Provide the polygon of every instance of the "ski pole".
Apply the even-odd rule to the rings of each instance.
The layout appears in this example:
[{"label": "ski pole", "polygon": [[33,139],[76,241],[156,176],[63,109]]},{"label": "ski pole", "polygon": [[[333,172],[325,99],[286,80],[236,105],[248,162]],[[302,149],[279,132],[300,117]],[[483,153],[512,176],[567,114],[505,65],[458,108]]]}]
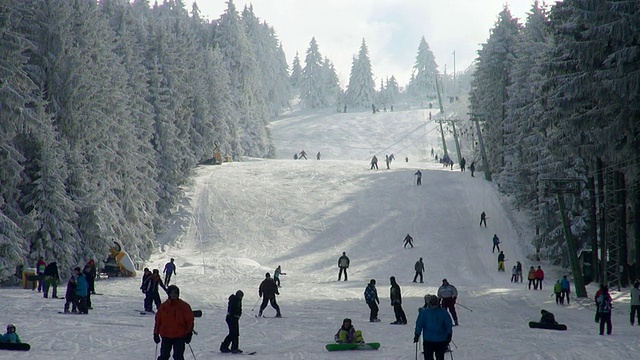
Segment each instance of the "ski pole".
[{"label": "ski pole", "polygon": [[455,303],[460,306],[461,306],[461,307],[466,309],[471,312],[473,312],[473,310],[463,305],[458,302]]},{"label": "ski pole", "polygon": [[251,310],[253,312],[260,301],[260,298],[258,298],[258,300]]},{"label": "ski pole", "polygon": [[194,360],[197,360],[192,348],[190,344],[186,344],[188,345],[191,352],[194,358]]},{"label": "ski pole", "polygon": [[415,355],[415,360],[419,359],[418,358],[418,352],[419,342],[414,343],[416,344]]},{"label": "ski pole", "polygon": [[158,345],[156,342],[155,353],[154,360],[157,359],[158,355],[157,357],[158,349]]},{"label": "ski pole", "polygon": [[457,344],[456,346],[455,341],[454,343],[452,339],[451,343],[454,345],[455,349],[458,349]]}]

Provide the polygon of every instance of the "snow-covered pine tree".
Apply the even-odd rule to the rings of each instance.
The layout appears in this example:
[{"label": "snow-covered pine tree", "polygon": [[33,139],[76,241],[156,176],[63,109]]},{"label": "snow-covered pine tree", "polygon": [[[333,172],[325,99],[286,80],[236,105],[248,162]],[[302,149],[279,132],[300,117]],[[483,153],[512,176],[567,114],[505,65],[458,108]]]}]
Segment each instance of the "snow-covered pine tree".
[{"label": "snow-covered pine tree", "polygon": [[385,97],[387,102],[389,106],[393,106],[398,101],[400,94],[400,88],[394,75],[387,79],[385,87]]},{"label": "snow-covered pine tree", "polygon": [[293,61],[291,69],[290,80],[291,85],[295,90],[299,90],[302,80],[302,69],[300,61],[298,52],[297,51]]},{"label": "snow-covered pine tree", "polygon": [[369,58],[368,49],[364,38],[363,37],[358,55],[354,60],[349,80],[349,84],[346,93],[347,99],[350,106],[362,108],[370,108],[374,104],[376,99],[375,84],[373,77],[371,63]]},{"label": "snow-covered pine tree", "polygon": [[314,36],[310,42],[309,47],[307,50],[305,60],[305,65],[302,71],[302,77],[300,85],[300,95],[303,105],[307,108],[320,108],[328,106],[326,99],[324,77],[325,73],[323,67],[323,59],[319,51],[319,48]]},{"label": "snow-covered pine tree", "polygon": [[435,61],[435,57],[432,52],[424,36],[422,36],[418,49],[415,63],[413,67],[412,77],[408,87],[411,89],[411,95],[418,100],[434,99],[437,95],[436,90],[436,78],[438,74],[438,66]]}]

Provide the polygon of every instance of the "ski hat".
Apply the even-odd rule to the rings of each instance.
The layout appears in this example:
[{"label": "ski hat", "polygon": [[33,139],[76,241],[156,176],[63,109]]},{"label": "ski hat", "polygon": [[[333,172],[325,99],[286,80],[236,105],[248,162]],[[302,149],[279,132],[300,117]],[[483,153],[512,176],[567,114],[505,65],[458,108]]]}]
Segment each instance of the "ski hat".
[{"label": "ski hat", "polygon": [[396,283],[396,278],[393,276],[390,277],[390,281],[393,285],[393,283]]},{"label": "ski hat", "polygon": [[7,327],[7,332],[11,333],[15,333],[16,332],[16,328],[15,324],[8,324]]},{"label": "ski hat", "polygon": [[270,276],[271,276],[269,272],[268,271],[265,275],[265,278],[270,278]]},{"label": "ski hat", "polygon": [[180,291],[178,287],[175,285],[170,285],[167,289],[167,294],[171,294],[173,292],[177,293],[179,296]]},{"label": "ski hat", "polygon": [[349,318],[344,318],[343,320],[343,324],[346,322],[350,322],[348,323],[352,324],[352,320]]}]

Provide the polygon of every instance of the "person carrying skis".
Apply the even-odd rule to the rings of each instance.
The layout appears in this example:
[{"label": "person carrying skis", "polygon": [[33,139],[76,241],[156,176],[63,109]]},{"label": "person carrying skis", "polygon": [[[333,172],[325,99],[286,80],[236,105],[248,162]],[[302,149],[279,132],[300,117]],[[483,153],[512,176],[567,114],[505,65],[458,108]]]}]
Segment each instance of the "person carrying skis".
[{"label": "person carrying skis", "polygon": [[570,306],[570,283],[566,275],[564,275],[562,280],[561,281],[561,288],[562,296],[561,294],[562,299],[561,304],[565,298],[568,306],[569,304]]},{"label": "person carrying skis", "polygon": [[57,286],[60,279],[58,271],[57,263],[55,261],[50,263],[46,267],[44,271],[45,278],[45,282],[43,292],[43,297],[46,298],[48,297],[49,287],[52,287],[52,298],[57,298]]},{"label": "person carrying skis", "polygon": [[603,335],[605,326],[606,324],[607,331],[607,335],[611,335],[612,329],[611,317],[612,299],[609,293],[607,286],[604,286],[602,293],[598,296],[596,300],[598,305],[597,310],[598,315],[600,324],[599,325],[599,335]]},{"label": "person carrying skis", "polygon": [[375,279],[371,279],[370,282],[365,289],[364,294],[365,300],[370,309],[370,322],[380,322],[380,319],[378,318],[379,306],[378,308],[379,300],[377,293],[377,290],[375,286],[376,282]]},{"label": "person carrying skis", "polygon": [[418,276],[420,277],[420,283],[423,283],[423,273],[425,270],[422,256],[415,264],[414,267],[415,273],[413,281],[415,284]]},{"label": "person carrying skis", "polygon": [[16,331],[16,326],[13,324],[8,324],[6,328],[6,333],[0,336],[0,343],[11,343],[18,344],[22,343],[20,338]]},{"label": "person carrying skis", "polygon": [[412,241],[413,243],[413,239],[408,233],[405,237],[404,240],[404,248],[406,248],[408,244],[409,245],[410,245],[412,249],[414,247]]},{"label": "person carrying skis", "polygon": [[446,310],[440,307],[438,297],[434,295],[425,295],[425,303],[426,307],[420,308],[414,333],[414,343],[419,343],[421,333],[423,338],[423,345],[424,359],[434,360],[434,354],[436,360],[443,360],[452,339],[452,329],[453,325],[450,317]]},{"label": "person carrying skis", "polygon": [[306,152],[303,150],[302,150],[299,155],[299,159],[305,158],[303,159],[308,160],[306,156]]},{"label": "person carrying skis", "polygon": [[87,303],[88,289],[88,283],[85,275],[78,266],[74,270],[76,278],[75,300],[77,308],[79,313],[84,314],[88,314],[89,307]]},{"label": "person carrying skis", "polygon": [[505,270],[505,256],[502,250],[500,253],[498,256],[498,271],[500,271],[504,272]]},{"label": "person carrying skis", "polygon": [[528,289],[531,290],[531,286],[533,285],[534,286],[534,290],[537,290],[535,279],[535,272],[536,272],[533,266],[531,266],[529,271],[528,274]]},{"label": "person carrying skis", "polygon": [[345,252],[343,252],[341,257],[339,258],[338,262],[339,272],[338,281],[340,281],[343,273],[345,278],[344,281],[347,281],[347,270],[350,264],[350,259],[347,257]]},{"label": "person carrying skis", "polygon": [[510,281],[513,283],[513,282],[517,282],[518,277],[517,272],[517,267],[518,266],[514,265],[511,272],[512,272],[512,276]]},{"label": "person carrying skis", "polygon": [[401,290],[394,276],[390,276],[390,297],[391,305],[394,309],[394,313],[397,320],[391,324],[400,324],[404,325],[407,324],[406,314],[402,308],[402,303]]},{"label": "person carrying skis", "polygon": [[278,266],[274,272],[274,281],[278,287],[281,287],[280,283],[280,279],[279,276],[282,275],[286,275],[286,273],[283,273],[279,264]]},{"label": "person carrying skis", "polygon": [[458,293],[456,288],[452,285],[448,283],[447,279],[442,279],[442,285],[439,287],[437,295],[442,302],[442,307],[446,309],[450,312],[452,317],[454,321],[455,326],[459,325],[457,314],[455,309],[455,305],[457,298]]},{"label": "person carrying skis", "polygon": [[276,295],[280,295],[277,287],[270,275],[270,273],[266,273],[265,278],[261,283],[259,287],[259,297],[263,297],[263,300],[259,310],[258,317],[261,317],[264,310],[269,302],[276,311],[275,317],[279,318],[283,316],[281,316],[281,312],[279,306],[276,301]]},{"label": "person carrying skis", "polygon": [[417,176],[417,186],[420,186],[421,184],[421,182],[422,174],[420,170],[416,170],[418,171],[413,175]]},{"label": "person carrying skis", "polygon": [[472,162],[470,166],[471,176],[472,177],[474,177],[474,173],[476,169],[475,166],[475,162]]},{"label": "person carrying skis", "polygon": [[486,213],[483,211],[480,216],[480,225],[481,227],[484,222],[485,228],[487,227],[486,220]]},{"label": "person carrying skis", "polygon": [[168,287],[169,298],[161,305],[155,316],[155,323],[153,337],[155,343],[157,344],[161,342],[159,360],[169,360],[172,349],[174,359],[184,359],[184,353],[186,345],[190,343],[192,339],[194,327],[194,317],[192,309],[190,305],[179,298],[179,289],[176,285],[172,285]]},{"label": "person carrying skis", "polygon": [[523,281],[523,274],[522,265],[520,261],[517,261],[516,265],[517,269],[517,274],[520,282],[522,283]]},{"label": "person carrying skis", "polygon": [[342,325],[338,331],[334,336],[334,340],[339,344],[348,343],[363,343],[365,342],[363,338],[361,330],[355,330],[355,329],[350,318],[346,318],[343,321]]},{"label": "person carrying skis", "polygon": [[633,287],[630,291],[630,322],[631,326],[634,326],[634,321],[637,315],[638,322],[640,325],[640,281],[636,281],[633,285]]},{"label": "person carrying skis", "polygon": [[555,297],[556,304],[563,304],[562,293],[562,286],[560,282],[560,280],[557,280],[555,284],[553,289]]},{"label": "person carrying skis", "polygon": [[41,256],[38,261],[36,265],[36,274],[38,277],[38,292],[42,292],[44,290],[45,282],[45,277],[44,272],[46,268],[47,264],[44,260],[42,256]]},{"label": "person carrying skis", "polygon": [[377,164],[378,160],[376,156],[374,155],[372,158],[370,165],[370,169],[378,169],[378,165]]},{"label": "person carrying skis", "polygon": [[[500,241],[496,234],[494,234],[493,240],[492,238],[493,244],[492,252],[493,254],[497,247],[497,249],[500,253],[500,249],[499,247]],[[485,224],[486,226],[486,221]]]},{"label": "person carrying skis", "polygon": [[153,312],[153,304],[155,303],[157,311],[159,310],[161,303],[159,292],[160,286],[166,293],[168,290],[162,281],[160,274],[158,269],[153,269],[151,276],[147,280],[147,284],[145,288],[146,289],[146,293],[149,299],[145,302],[145,306],[149,307],[144,309],[147,312]]},{"label": "person carrying skis", "polygon": [[535,281],[534,288],[536,289],[539,287],[541,291],[542,289],[542,285],[544,278],[544,273],[540,266],[539,265],[537,269],[535,272]]},{"label": "person carrying skis", "polygon": [[[240,289],[234,294],[230,295],[228,301],[228,311],[225,320],[229,329],[229,333],[221,344],[219,349],[223,353],[231,353],[238,354],[243,352],[239,348],[239,320],[242,314],[242,301],[244,294]],[[230,344],[232,348],[229,348]]]},{"label": "person carrying skis", "polygon": [[165,268],[164,266],[163,274],[165,274],[165,278],[164,282],[165,286],[169,286],[169,285],[172,275],[177,275],[176,272],[176,266],[174,260],[175,259],[171,257],[170,262],[166,263]]}]

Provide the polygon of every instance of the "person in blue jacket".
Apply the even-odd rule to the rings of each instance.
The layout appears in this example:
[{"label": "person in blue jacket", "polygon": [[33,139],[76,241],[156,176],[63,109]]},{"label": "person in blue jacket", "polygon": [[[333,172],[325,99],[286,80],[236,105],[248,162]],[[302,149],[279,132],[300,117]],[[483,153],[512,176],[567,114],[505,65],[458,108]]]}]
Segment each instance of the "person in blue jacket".
[{"label": "person in blue jacket", "polygon": [[9,343],[21,343],[20,337],[19,336],[16,332],[16,327],[14,324],[10,324],[8,325],[7,326],[7,331],[4,335],[0,335],[0,342]]},{"label": "person in blue jacket", "polygon": [[76,278],[76,287],[75,294],[77,307],[79,313],[84,314],[88,314],[88,305],[87,301],[88,291],[89,288],[87,279],[85,275],[78,266],[74,270]]},{"label": "person in blue jacket", "polygon": [[419,314],[416,323],[414,343],[418,343],[421,333],[423,337],[424,360],[433,360],[435,354],[435,360],[444,360],[445,354],[452,339],[452,332],[453,324],[451,318],[446,310],[440,307],[438,297],[434,295],[425,295],[425,307],[419,309]]},{"label": "person in blue jacket", "polygon": [[570,292],[570,283],[565,274],[563,278],[560,283],[561,283],[561,296],[564,301],[565,298],[568,305],[570,304],[570,300],[569,296]]}]

